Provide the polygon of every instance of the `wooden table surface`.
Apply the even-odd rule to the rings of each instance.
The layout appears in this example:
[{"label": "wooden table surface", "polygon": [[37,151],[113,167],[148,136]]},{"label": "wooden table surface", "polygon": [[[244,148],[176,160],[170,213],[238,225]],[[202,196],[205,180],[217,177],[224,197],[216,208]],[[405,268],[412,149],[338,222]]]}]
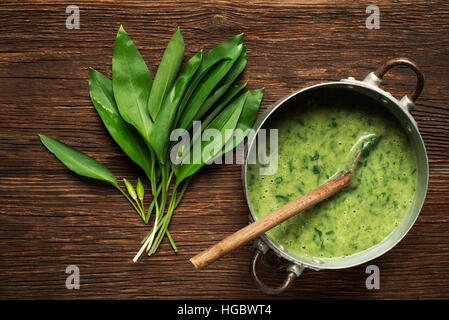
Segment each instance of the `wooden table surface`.
[{"label": "wooden table surface", "polygon": [[[372,262],[349,269],[332,271],[306,271],[281,298],[362,298],[366,299],[427,298],[449,298],[449,6],[446,1],[376,2],[380,10],[380,29],[368,30],[365,25],[367,5],[354,1],[327,2],[319,1],[209,1],[205,2],[145,1],[95,2],[85,1],[48,3],[44,1],[2,1],[0,5],[0,283],[0,298],[82,299],[87,298],[188,298],[268,298],[255,288],[249,276],[250,243],[200,273],[193,270],[187,259],[248,223],[248,209],[243,196],[239,165],[209,166],[199,172],[173,218],[170,229],[180,251],[176,256],[165,240],[156,256],[131,263],[141,239],[148,231],[120,194],[103,184],[75,176],[43,148],[36,134],[41,133],[56,137],[88,153],[109,167],[120,179],[127,177],[135,181],[140,173],[127,159],[109,136],[94,109],[88,94],[88,67],[92,66],[110,76],[113,44],[119,25],[123,24],[140,51],[154,76],[165,45],[177,26],[181,27],[186,42],[186,58],[202,48],[207,50],[228,37],[244,31],[248,52],[248,66],[239,81],[249,79],[249,88],[266,87],[262,110],[292,91],[322,82],[353,76],[360,80],[389,58],[402,56],[414,59],[423,70],[426,80],[425,87],[412,114],[418,123],[427,148],[430,165],[430,184],[424,207],[414,227],[394,249]],[[387,75],[384,86],[398,97],[412,90],[415,80],[412,72],[400,68]],[[78,291],[65,289],[66,267],[72,264],[79,266],[82,285]],[[365,269],[370,263],[379,266],[381,285],[380,290],[367,290]],[[80,8],[80,29],[65,29],[66,7],[74,3]],[[271,283],[281,282],[284,272],[265,270],[262,275]]]}]

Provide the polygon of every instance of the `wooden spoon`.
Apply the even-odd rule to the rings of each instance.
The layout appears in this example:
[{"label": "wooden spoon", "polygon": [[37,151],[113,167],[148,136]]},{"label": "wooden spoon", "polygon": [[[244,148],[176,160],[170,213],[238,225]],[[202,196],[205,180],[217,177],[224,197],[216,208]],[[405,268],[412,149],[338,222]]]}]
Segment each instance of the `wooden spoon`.
[{"label": "wooden spoon", "polygon": [[357,151],[347,171],[306,194],[292,201],[264,217],[252,223],[229,236],[213,246],[191,258],[190,261],[197,270],[202,268],[247,242],[254,239],[279,224],[308,208],[330,197],[342,189],[350,185],[350,182],[357,163],[363,153],[376,143],[381,138],[371,135],[366,137],[362,143],[359,142],[360,150]]}]

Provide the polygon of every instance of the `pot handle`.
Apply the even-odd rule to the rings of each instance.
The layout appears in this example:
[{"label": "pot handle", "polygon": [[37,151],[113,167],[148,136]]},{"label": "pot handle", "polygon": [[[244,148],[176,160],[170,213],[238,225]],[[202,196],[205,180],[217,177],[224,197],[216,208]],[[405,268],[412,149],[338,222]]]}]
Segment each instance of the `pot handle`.
[{"label": "pot handle", "polygon": [[299,266],[295,264],[290,264],[287,268],[287,275],[285,279],[282,284],[276,287],[272,287],[265,284],[261,281],[257,274],[256,269],[258,263],[260,259],[264,254],[260,249],[256,248],[254,251],[250,267],[250,271],[251,277],[256,285],[263,293],[267,294],[276,295],[281,293],[288,289],[295,279],[303,272],[304,268]]},{"label": "pot handle", "polygon": [[414,91],[410,96],[408,95],[404,96],[401,100],[401,104],[409,110],[410,110],[414,107],[414,103],[421,93],[423,89],[424,85],[424,78],[423,74],[419,68],[416,63],[411,60],[404,58],[395,58],[387,61],[374,72],[371,72],[363,81],[374,85],[379,86],[385,74],[393,68],[399,66],[405,66],[413,70],[417,76],[417,80]]}]

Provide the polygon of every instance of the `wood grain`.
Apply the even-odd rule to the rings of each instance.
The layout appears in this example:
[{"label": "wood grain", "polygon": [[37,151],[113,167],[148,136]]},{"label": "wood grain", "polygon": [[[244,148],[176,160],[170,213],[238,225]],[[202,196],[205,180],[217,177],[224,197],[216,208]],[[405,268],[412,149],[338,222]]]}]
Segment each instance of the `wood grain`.
[{"label": "wood grain", "polygon": [[[41,146],[37,134],[41,133],[56,137],[94,156],[112,170],[120,179],[126,177],[135,181],[140,173],[126,158],[107,134],[89,99],[87,78],[90,65],[110,76],[112,48],[118,26],[123,25],[140,50],[153,75],[168,40],[177,26],[181,27],[185,40],[187,58],[202,48],[207,50],[225,38],[244,31],[248,52],[248,65],[240,81],[249,79],[249,89],[266,87],[262,110],[292,91],[317,83],[353,76],[360,79],[390,58],[401,56],[415,60],[425,73],[426,83],[413,114],[418,123],[426,145],[430,161],[430,186],[425,205],[415,225],[398,246],[371,263],[380,266],[381,290],[365,289],[365,265],[338,271],[306,271],[281,298],[366,298],[385,299],[408,298],[449,298],[449,89],[449,3],[444,1],[376,2],[381,11],[381,27],[378,31],[365,29],[366,4],[353,1],[326,2],[320,1],[212,1],[203,2],[149,1],[103,2],[77,1],[81,15],[81,29],[69,30],[65,28],[67,2],[23,1],[1,1],[0,8],[0,151],[0,298],[43,298],[47,299],[124,298],[266,298],[251,282],[248,272],[251,246],[242,247],[201,273],[194,271],[188,260],[192,256],[247,224],[248,210],[243,196],[239,165],[207,166],[195,177],[170,226],[171,232],[180,250],[177,256],[165,241],[156,256],[133,264],[131,260],[147,230],[123,198],[109,187],[72,174]],[[386,76],[385,86],[397,97],[410,92],[414,84],[413,73],[399,69]],[[65,289],[65,268],[72,263],[78,265],[81,273],[81,290]],[[270,283],[279,283],[285,273],[264,267],[260,275]]]}]

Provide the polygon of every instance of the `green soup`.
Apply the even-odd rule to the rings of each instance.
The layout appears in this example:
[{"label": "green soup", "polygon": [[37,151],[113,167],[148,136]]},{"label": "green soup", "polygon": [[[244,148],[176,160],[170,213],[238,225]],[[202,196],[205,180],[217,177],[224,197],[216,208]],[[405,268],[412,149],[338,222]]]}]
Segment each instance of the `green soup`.
[{"label": "green soup", "polygon": [[271,120],[269,128],[278,128],[278,169],[274,175],[260,175],[260,163],[248,165],[247,176],[248,199],[256,217],[261,218],[287,203],[319,186],[340,172],[348,163],[348,153],[361,137],[371,134],[381,135],[382,139],[370,153],[359,161],[352,186],[317,205],[299,214],[267,232],[267,236],[294,254],[310,258],[329,259],[343,258],[367,249],[380,243],[400,224],[410,208],[415,190],[417,178],[417,164],[415,154],[405,133],[393,116],[386,112],[372,111],[379,109],[360,101],[361,105],[354,107],[354,100],[340,98],[338,100],[330,98],[309,102],[296,111],[282,112]]}]

